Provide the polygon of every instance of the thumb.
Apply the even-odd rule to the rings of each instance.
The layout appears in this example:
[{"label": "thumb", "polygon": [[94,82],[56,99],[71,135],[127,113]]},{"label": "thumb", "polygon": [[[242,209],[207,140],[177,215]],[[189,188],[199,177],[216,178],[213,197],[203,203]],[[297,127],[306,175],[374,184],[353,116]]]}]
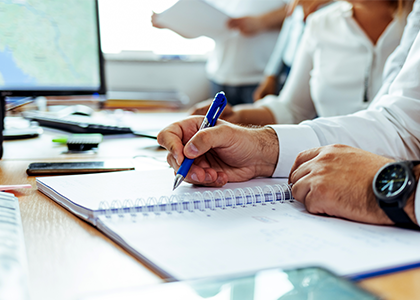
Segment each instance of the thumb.
[{"label": "thumb", "polygon": [[216,148],[225,147],[229,146],[226,141],[230,141],[233,133],[233,129],[228,126],[226,122],[219,120],[215,127],[207,128],[201,130],[196,133],[188,142],[185,146],[184,151],[185,156],[191,158],[195,158],[204,154],[210,150]]}]

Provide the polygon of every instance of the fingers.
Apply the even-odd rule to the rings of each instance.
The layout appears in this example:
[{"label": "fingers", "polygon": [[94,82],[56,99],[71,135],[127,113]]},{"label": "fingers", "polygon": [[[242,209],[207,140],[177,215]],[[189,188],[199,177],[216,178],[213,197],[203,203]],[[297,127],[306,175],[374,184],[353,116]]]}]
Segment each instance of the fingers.
[{"label": "fingers", "polygon": [[164,129],[158,134],[157,139],[158,143],[169,151],[177,162],[179,164],[183,161],[184,157],[183,150],[184,152],[184,145],[198,130],[201,124],[203,117],[191,117],[179,122],[173,123]]},{"label": "fingers", "polygon": [[204,154],[210,150],[215,148],[227,146],[228,142],[233,138],[233,133],[229,126],[226,126],[227,123],[222,120],[218,120],[216,127],[206,128],[196,133],[186,144],[184,149],[184,153],[187,157],[191,158],[195,158],[200,156]]},{"label": "fingers", "polygon": [[301,166],[303,164],[319,155],[319,154],[322,150],[322,147],[318,147],[320,148],[315,148],[303,151],[299,153],[293,165],[292,166],[289,176],[289,183],[293,184],[309,172],[306,168],[304,169],[298,170]]},{"label": "fingers", "polygon": [[[208,165],[204,160],[200,161],[196,160],[190,169],[184,181],[187,182],[198,185],[220,187],[224,185],[228,182],[228,175],[222,172],[217,172]],[[174,169],[175,173],[177,172],[180,166],[171,153],[168,153],[167,160],[170,166]]]}]

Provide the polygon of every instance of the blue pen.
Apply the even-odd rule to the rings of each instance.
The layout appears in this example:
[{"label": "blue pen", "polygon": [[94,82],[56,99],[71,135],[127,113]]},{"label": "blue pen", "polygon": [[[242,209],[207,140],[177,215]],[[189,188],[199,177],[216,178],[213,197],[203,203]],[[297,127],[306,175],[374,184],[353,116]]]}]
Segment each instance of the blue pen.
[{"label": "blue pen", "polygon": [[[216,95],[201,125],[199,130],[210,127],[214,126],[216,123],[218,118],[227,104],[227,100],[223,91],[216,94]],[[175,177],[173,189],[174,190],[183,182],[189,171],[194,160],[189,158],[185,157]]]}]

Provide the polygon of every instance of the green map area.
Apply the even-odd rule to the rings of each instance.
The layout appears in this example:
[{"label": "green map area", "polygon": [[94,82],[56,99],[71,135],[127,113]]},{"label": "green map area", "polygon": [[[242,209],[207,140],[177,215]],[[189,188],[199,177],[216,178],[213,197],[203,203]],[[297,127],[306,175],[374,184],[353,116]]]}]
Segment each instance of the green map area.
[{"label": "green map area", "polygon": [[28,86],[34,88],[53,87],[98,87],[100,83],[98,37],[95,0],[0,0],[0,88],[21,89]]}]

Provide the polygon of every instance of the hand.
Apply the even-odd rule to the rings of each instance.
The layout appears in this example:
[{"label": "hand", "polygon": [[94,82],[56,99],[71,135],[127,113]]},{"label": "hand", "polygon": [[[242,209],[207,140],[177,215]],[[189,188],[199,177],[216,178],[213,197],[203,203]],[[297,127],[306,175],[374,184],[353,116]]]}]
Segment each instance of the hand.
[{"label": "hand", "polygon": [[[342,145],[332,145],[303,151],[299,154],[291,170],[289,182],[293,184],[292,193],[296,200],[303,203],[309,212],[316,214],[324,214],[366,223],[381,224],[394,224],[377,204],[372,187],[372,182],[375,175],[381,167],[392,160],[366,151]],[[412,197],[406,205],[406,213],[415,221],[414,208],[414,197]]]},{"label": "hand", "polygon": [[271,127],[249,128],[241,127],[219,119],[216,126],[198,131],[203,120],[203,117],[194,116],[168,126],[158,134],[158,143],[169,151],[167,158],[168,163],[177,171],[185,157],[196,159],[195,160],[185,180],[191,183],[208,186],[222,186],[228,182],[238,182],[261,176],[270,177],[275,170],[279,149],[278,140],[275,132]]},{"label": "hand", "polygon": [[153,13],[151,17],[151,22],[153,27],[162,29],[165,28],[164,26],[160,25],[157,21],[158,15],[160,15],[154,12]]},{"label": "hand", "polygon": [[[206,115],[207,112],[213,100],[214,99],[210,99],[200,102],[195,105],[189,110],[189,114],[192,115]],[[240,123],[238,114],[234,111],[231,105],[227,104],[225,108],[219,118],[227,121],[233,123]]]},{"label": "hand", "polygon": [[302,7],[304,14],[304,20],[312,13],[314,12],[323,5],[324,5],[331,2],[333,0],[292,0],[288,5],[288,9],[287,15],[290,16],[293,12],[296,6],[300,5]]},{"label": "hand", "polygon": [[262,81],[254,92],[253,96],[254,102],[255,102],[270,94],[276,94],[277,90],[277,80],[276,76],[268,76],[266,77],[265,77],[264,81]]},{"label": "hand", "polygon": [[231,18],[228,22],[227,24],[228,28],[232,29],[236,29],[240,31],[242,35],[247,36],[252,36],[264,30],[264,27],[262,22],[260,18],[259,17],[249,16],[245,16],[247,17],[235,18]]}]

